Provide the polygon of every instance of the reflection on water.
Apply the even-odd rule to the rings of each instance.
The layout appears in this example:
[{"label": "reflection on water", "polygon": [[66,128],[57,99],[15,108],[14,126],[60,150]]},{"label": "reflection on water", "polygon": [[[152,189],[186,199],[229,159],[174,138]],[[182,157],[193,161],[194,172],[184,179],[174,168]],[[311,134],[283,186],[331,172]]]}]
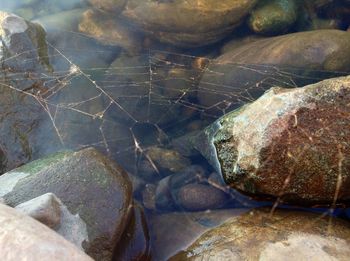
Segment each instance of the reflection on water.
[{"label": "reflection on water", "polygon": [[[341,63],[341,56],[329,63],[311,58],[312,63],[299,66],[298,55],[294,53],[287,58],[274,54],[274,46],[264,57],[264,51],[251,44],[265,36],[249,40],[250,34],[243,25],[231,38],[228,33],[238,26],[238,21],[217,20],[222,28],[218,31],[216,23],[200,26],[201,18],[194,7],[193,12],[194,27],[189,21],[179,20],[170,13],[168,19],[160,12],[152,18],[143,17],[142,11],[151,12],[154,5],[173,5],[181,8],[179,1],[143,1],[132,1],[121,14],[112,18],[104,5],[98,10],[90,10],[91,4],[81,0],[50,1],[46,0],[20,1],[1,0],[0,10],[11,11],[28,20],[41,23],[46,31],[47,46],[39,46],[39,50],[48,48],[47,53],[39,52],[39,56],[50,58],[39,69],[29,68],[36,60],[37,56],[31,56],[31,50],[11,56],[4,62],[9,65],[22,62],[23,71],[5,72],[12,84],[1,84],[27,95],[25,103],[18,109],[27,111],[15,115],[25,124],[36,130],[30,134],[28,154],[17,162],[7,162],[10,168],[64,149],[77,150],[93,146],[112,158],[128,171],[133,182],[135,199],[143,206],[149,219],[151,237],[155,246],[154,258],[161,259],[175,253],[182,245],[178,241],[172,248],[168,233],[175,229],[190,230],[181,236],[187,239],[182,244],[186,244],[209,228],[217,225],[227,217],[255,207],[274,203],[255,201],[228,187],[207,161],[195,148],[204,141],[193,138],[221,116],[255,100],[273,86],[293,88],[317,82],[323,79],[347,75],[350,70],[349,63]],[[304,55],[320,57],[324,54],[318,45],[315,51]],[[224,210],[198,214],[189,212],[217,208]],[[250,4],[239,9],[243,16],[251,10]],[[344,211],[337,210],[333,213],[346,218]],[[237,49],[237,53],[231,57],[224,54]],[[125,3],[113,11],[117,14],[124,7]],[[183,219],[186,225],[176,223],[177,218]],[[329,209],[313,209],[314,211],[323,213]],[[225,0],[220,9],[228,8]],[[271,45],[267,37],[264,47]],[[249,35],[240,42],[234,40]],[[342,20],[341,28],[345,26],[346,20]],[[190,16],[184,12],[182,19]],[[141,9],[132,9],[134,4]],[[231,16],[238,10],[231,10]],[[168,31],[172,25],[175,31]],[[6,155],[10,159],[16,155]],[[300,60],[309,58],[300,56]],[[163,248],[170,252],[164,253]]]}]

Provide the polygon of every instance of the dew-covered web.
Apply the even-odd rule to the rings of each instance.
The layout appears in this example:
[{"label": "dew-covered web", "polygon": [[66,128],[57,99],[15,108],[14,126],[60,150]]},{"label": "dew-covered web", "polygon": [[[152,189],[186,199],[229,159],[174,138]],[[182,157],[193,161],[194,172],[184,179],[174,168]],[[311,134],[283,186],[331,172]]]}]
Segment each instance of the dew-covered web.
[{"label": "dew-covered web", "polygon": [[[148,162],[153,169],[162,176],[157,165],[148,153],[149,149],[155,146],[163,148],[173,148],[173,141],[201,130],[224,114],[256,99],[273,86],[287,87],[292,88],[319,81],[326,78],[340,76],[346,73],[311,70],[282,66],[230,63],[221,63],[214,59],[150,49],[135,55],[121,53],[115,54],[116,60],[109,66],[92,66],[80,65],[72,55],[88,56],[97,51],[83,48],[60,48],[48,41],[49,53],[49,60],[53,70],[40,73],[27,71],[15,72],[6,67],[2,72],[11,79],[10,83],[5,79],[0,83],[3,88],[8,88],[26,99],[30,109],[36,110],[40,115],[35,123],[37,130],[35,134],[36,144],[33,154],[41,155],[64,149],[80,149],[92,146],[113,158],[132,174],[138,173],[140,162]],[[28,61],[26,52],[7,58],[7,62],[21,60],[30,64],[38,61]],[[189,147],[194,144],[186,143]],[[22,82],[26,82],[24,89]]]}]

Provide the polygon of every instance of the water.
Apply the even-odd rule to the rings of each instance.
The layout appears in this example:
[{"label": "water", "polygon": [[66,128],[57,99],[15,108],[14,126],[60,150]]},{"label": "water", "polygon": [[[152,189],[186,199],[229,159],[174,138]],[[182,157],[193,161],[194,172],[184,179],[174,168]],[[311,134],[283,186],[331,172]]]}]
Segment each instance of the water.
[{"label": "water", "polygon": [[[82,0],[68,1],[4,1],[0,2],[0,10],[10,11],[43,25],[47,33],[46,38],[48,50],[49,73],[28,75],[28,71],[16,72],[12,86],[20,86],[29,79],[35,83],[22,90],[32,97],[25,108],[31,108],[37,118],[34,144],[28,160],[36,159],[57,151],[68,149],[76,150],[88,147],[95,147],[116,161],[128,171],[134,184],[134,198],[144,207],[153,241],[154,259],[167,257],[175,252],[167,240],[162,241],[158,234],[165,237],[181,225],[171,220],[178,215],[188,223],[190,237],[196,238],[199,230],[189,228],[195,224],[208,228],[218,225],[223,220],[222,216],[231,216],[258,206],[272,206],[275,202],[259,202],[242,195],[224,184],[220,177],[190,141],[190,137],[197,134],[221,116],[248,103],[252,102],[273,86],[292,88],[317,82],[323,79],[345,75],[350,69],[333,71],[317,68],[262,63],[222,62],[216,59],[220,54],[220,50],[233,38],[251,34],[243,25],[232,37],[227,37],[211,45],[184,49],[182,45],[175,46],[155,40],[136,27],[120,20],[112,26],[119,26],[117,32],[100,32],[101,28],[93,29],[86,24],[82,26],[81,21],[90,17],[91,13],[83,13],[92,7]],[[204,184],[225,194],[223,201],[214,203],[223,210],[197,214],[185,209],[181,204],[178,193],[185,184]],[[346,212],[341,209],[333,210],[320,208],[310,210],[321,214],[328,213],[348,219]],[[12,59],[21,59],[30,65],[32,61],[22,53]],[[104,10],[96,21],[112,20]],[[86,32],[87,28],[95,33],[95,39]],[[169,222],[160,221],[164,215],[169,218]],[[346,19],[341,26],[345,27]],[[168,253],[160,249],[168,249]]]}]

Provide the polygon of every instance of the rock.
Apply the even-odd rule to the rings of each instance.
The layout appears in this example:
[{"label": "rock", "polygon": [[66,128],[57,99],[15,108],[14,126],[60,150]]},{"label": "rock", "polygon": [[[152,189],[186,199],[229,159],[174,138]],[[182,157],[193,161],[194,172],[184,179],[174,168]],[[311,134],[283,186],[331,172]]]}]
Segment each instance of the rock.
[{"label": "rock", "polygon": [[15,208],[19,211],[35,219],[53,229],[59,225],[61,221],[61,215],[60,204],[59,200],[53,193],[48,193],[43,195],[25,202],[18,205]]},{"label": "rock", "polygon": [[205,45],[216,42],[224,37],[240,24],[244,18],[254,6],[256,2],[255,0],[227,0],[218,2],[211,0],[196,2],[182,0],[166,1],[155,1],[129,0],[122,14],[129,22],[141,28],[146,32],[157,38],[162,42],[169,43],[182,47],[193,47]]},{"label": "rock", "polygon": [[145,208],[148,209],[155,210],[156,208],[156,186],[153,184],[146,184],[143,191],[142,192],[142,202]]},{"label": "rock", "polygon": [[230,51],[211,61],[204,73],[198,88],[198,97],[199,103],[207,108],[206,112],[218,111],[216,115],[239,107],[261,96],[265,91],[273,86],[293,87],[302,86],[319,81],[321,79],[334,77],[343,75],[338,72],[350,72],[350,35],[346,32],[338,30],[316,30],[314,31],[296,33],[259,40],[241,46]]},{"label": "rock", "polygon": [[[114,248],[119,241],[129,218],[132,201],[132,191],[130,182],[125,172],[119,167],[94,149],[89,148],[76,152],[62,152],[33,162],[0,176],[0,197],[3,197],[8,205],[15,206],[46,193],[53,193],[59,198],[66,209],[67,215],[63,215],[62,218],[67,217],[67,222],[71,227],[63,227],[59,233],[70,236],[77,246],[82,248],[95,259],[101,260],[110,259]],[[82,228],[86,227],[87,231]],[[62,220],[62,224],[66,222]]]},{"label": "rock", "polygon": [[179,202],[177,202],[177,194],[180,189],[187,184],[198,183],[202,182],[206,180],[207,174],[205,170],[201,166],[193,165],[188,167],[182,171],[168,176],[159,181],[156,188],[155,195],[156,205],[157,209],[162,210],[173,210],[179,207]]},{"label": "rock", "polygon": [[194,241],[197,238],[202,234],[210,229],[223,223],[234,216],[239,215],[248,210],[240,209],[228,209],[224,210],[217,210],[201,212],[175,212],[167,214],[153,215],[149,217],[150,232],[152,251],[152,256],[154,260],[166,260],[181,250],[183,250],[190,246]]},{"label": "rock", "polygon": [[51,67],[49,63],[47,48],[45,37],[45,32],[42,27],[36,24],[25,21],[24,19],[10,13],[0,12],[0,59],[2,60],[0,76],[1,77],[0,96],[0,132],[1,164],[0,168],[2,173],[8,170],[25,163],[32,159],[35,152],[33,148],[33,142],[34,130],[37,125],[42,114],[42,108],[35,98],[33,98],[33,94],[37,95],[44,94],[51,85],[49,84],[58,84],[53,80],[44,87],[41,78],[43,74],[50,78],[51,72]]},{"label": "rock", "polygon": [[143,37],[141,32],[136,32],[132,27],[128,26],[125,22],[120,19],[117,19],[113,16],[109,16],[104,13],[101,13],[91,9],[86,11],[83,15],[82,19],[79,24],[79,31],[96,39],[103,44],[108,45],[112,45],[119,46],[127,50],[130,54],[134,54],[140,51],[142,47],[143,41]]},{"label": "rock", "polygon": [[255,32],[259,34],[278,34],[286,32],[297,20],[298,7],[294,0],[262,0],[258,4],[252,12],[249,21],[249,27]]},{"label": "rock", "polygon": [[350,202],[350,192],[348,188],[350,183],[350,121],[348,116],[350,112],[350,76],[327,80],[300,88],[293,89],[273,88],[256,101],[226,115],[220,119],[205,132],[209,134],[210,150],[216,155],[209,158],[215,166],[220,162],[222,174],[226,182],[231,186],[245,193],[257,196],[268,195],[286,202],[290,202],[308,205],[316,203],[327,204],[332,204],[336,202]]},{"label": "rock", "polygon": [[295,211],[278,210],[272,214],[268,209],[263,210],[259,209],[227,220],[224,224],[205,233],[198,238],[190,247],[171,258],[169,260],[267,260],[320,260],[346,260],[350,252],[348,247],[350,235],[350,228],[349,223],[333,218],[331,230],[329,227],[329,217],[326,217],[311,213]]},{"label": "rock", "polygon": [[220,208],[225,205],[228,201],[228,195],[222,191],[209,185],[201,184],[190,184],[182,187],[177,194],[177,201],[180,206],[186,210],[191,211],[201,211],[209,209],[216,209]]},{"label": "rock", "polygon": [[72,244],[47,227],[33,219],[7,206],[0,204],[0,246],[1,250],[0,255],[1,260],[15,261],[16,260],[58,260],[92,261],[93,259],[85,254]]},{"label": "rock", "polygon": [[150,245],[150,238],[148,230],[148,226],[146,220],[144,212],[140,206],[136,205],[134,209],[132,217],[127,227],[127,229],[122,236],[123,240],[118,244],[114,254],[114,260],[118,260],[123,261],[127,260],[140,261],[146,261],[151,260]]},{"label": "rock", "polygon": [[88,0],[94,8],[105,10],[104,11],[113,13],[113,15],[115,15],[122,11],[126,4],[127,0]]},{"label": "rock", "polygon": [[147,150],[147,155],[161,168],[169,170],[172,172],[178,172],[183,170],[191,164],[189,159],[186,158],[181,155],[177,151],[165,149],[157,147],[153,147]]}]

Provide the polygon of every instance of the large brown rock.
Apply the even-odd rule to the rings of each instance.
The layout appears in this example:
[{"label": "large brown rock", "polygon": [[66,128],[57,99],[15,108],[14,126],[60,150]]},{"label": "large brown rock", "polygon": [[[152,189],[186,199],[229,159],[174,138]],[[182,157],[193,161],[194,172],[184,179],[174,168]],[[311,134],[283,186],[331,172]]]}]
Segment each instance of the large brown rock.
[{"label": "large brown rock", "polygon": [[286,87],[295,86],[302,86],[326,78],[339,76],[339,72],[350,72],[350,33],[338,30],[315,30],[315,31],[295,33],[281,36],[262,39],[249,43],[245,43],[233,48],[216,59],[212,60],[204,72],[198,91],[198,97],[199,103],[209,109],[215,107],[225,108],[230,107],[231,109],[258,97],[269,88],[274,85]]},{"label": "large brown rock", "polygon": [[224,116],[206,130],[211,142],[215,147],[217,162],[209,153],[204,151],[214,165],[220,162],[222,174],[226,182],[240,191],[258,196],[267,195],[284,201],[305,204],[321,203],[330,204],[337,202],[349,202],[350,195],[350,76],[327,80],[301,88],[291,89],[273,88],[256,101]]},{"label": "large brown rock", "polygon": [[8,205],[15,206],[46,193],[54,193],[61,201],[60,209],[63,214],[60,228],[56,231],[97,260],[111,260],[114,249],[121,238],[130,218],[132,207],[132,190],[130,182],[124,170],[94,149],[88,148],[77,152],[61,152],[30,163],[0,176],[0,195]]},{"label": "large brown rock", "polygon": [[8,261],[27,260],[63,260],[86,261],[91,261],[93,260],[71,243],[44,225],[33,219],[7,206],[0,204],[0,259]]},{"label": "large brown rock", "polygon": [[206,45],[220,40],[241,23],[243,19],[255,5],[256,0],[226,0],[218,2],[214,0],[196,1],[177,0],[171,1],[157,1],[129,0],[122,14],[129,21],[155,36],[162,41],[180,46],[187,47]]},{"label": "large brown rock", "polygon": [[249,260],[254,261],[261,260],[284,260],[288,261],[297,260],[347,260],[349,256],[350,251],[348,246],[350,242],[350,228],[349,224],[341,220],[333,219],[330,227],[329,217],[325,217],[320,214],[316,214],[303,212],[278,210],[272,214],[266,209],[264,210],[254,210],[238,217],[234,217],[228,220],[222,225],[207,232],[202,235],[186,250],[169,259],[172,260],[211,260],[215,261],[228,260]]}]

